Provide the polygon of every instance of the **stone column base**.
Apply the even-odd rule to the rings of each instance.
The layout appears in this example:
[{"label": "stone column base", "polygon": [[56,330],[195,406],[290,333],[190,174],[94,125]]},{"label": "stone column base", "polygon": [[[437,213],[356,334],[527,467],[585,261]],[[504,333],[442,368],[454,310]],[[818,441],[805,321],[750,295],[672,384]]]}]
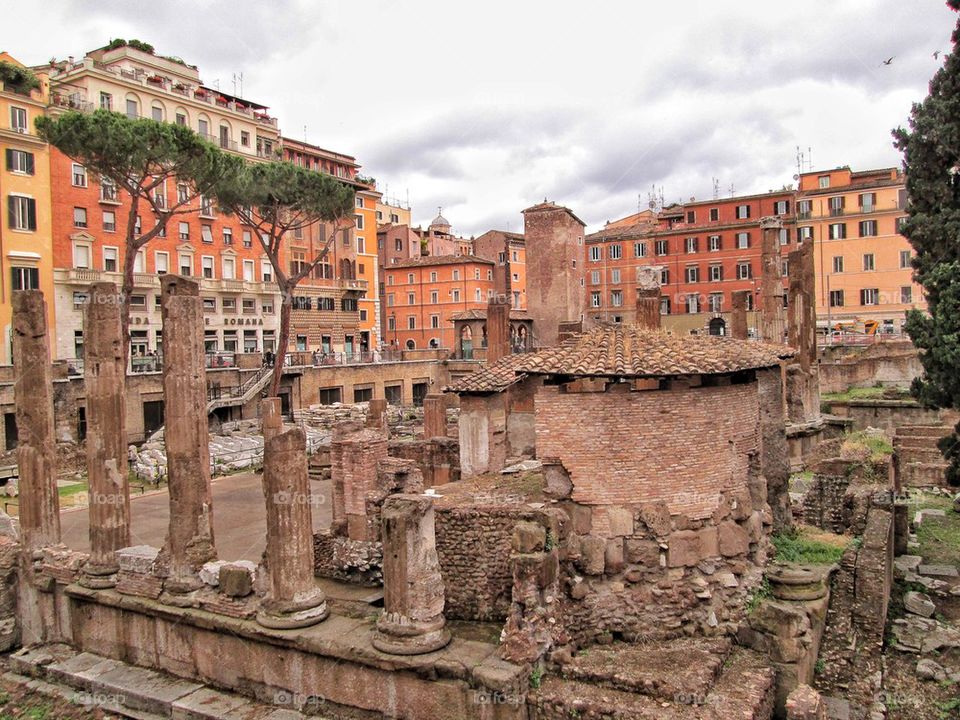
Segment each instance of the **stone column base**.
[{"label": "stone column base", "polygon": [[102,566],[87,562],[83,567],[78,582],[81,586],[92,589],[105,589],[115,587],[117,583],[119,567],[115,565],[113,566]]},{"label": "stone column base", "polygon": [[371,642],[375,648],[385,653],[399,655],[415,655],[428,653],[445,647],[451,640],[450,632],[445,627],[445,618],[442,614],[428,622],[415,621],[397,613],[383,612],[376,623],[376,630]]},{"label": "stone column base", "polygon": [[318,589],[304,598],[293,601],[277,601],[268,599],[264,600],[256,616],[257,623],[265,627],[273,629],[294,629],[312,626],[326,619],[329,614],[329,609],[325,600],[325,594]]}]

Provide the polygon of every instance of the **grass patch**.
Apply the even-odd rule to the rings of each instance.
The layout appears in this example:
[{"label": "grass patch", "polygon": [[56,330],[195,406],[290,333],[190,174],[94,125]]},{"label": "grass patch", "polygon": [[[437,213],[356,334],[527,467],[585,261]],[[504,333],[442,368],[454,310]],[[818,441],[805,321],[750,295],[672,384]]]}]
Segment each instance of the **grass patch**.
[{"label": "grass patch", "polygon": [[852,459],[861,457],[871,462],[884,462],[892,456],[893,446],[885,435],[869,433],[862,431],[847,434],[844,438],[841,447],[841,457]]},{"label": "grass patch", "polygon": [[746,611],[748,615],[754,612],[763,600],[772,597],[772,590],[768,580],[765,576],[761,584],[752,592],[746,606]]},{"label": "grass patch", "polygon": [[85,482],[79,482],[79,483],[58,487],[58,495],[61,497],[67,497],[81,493],[84,493],[88,491],[88,484]]},{"label": "grass patch", "polygon": [[783,562],[820,565],[837,563],[844,552],[852,540],[848,537],[835,535],[807,526],[802,526],[798,529],[772,536],[771,540],[776,549],[776,560]]},{"label": "grass patch", "polygon": [[884,387],[875,387],[859,388],[856,387],[847,389],[844,393],[826,393],[821,396],[822,400],[828,402],[840,402],[852,400],[867,399],[879,399],[883,398],[888,389]]},{"label": "grass patch", "polygon": [[960,553],[960,515],[952,510],[949,500],[943,503],[923,502],[919,507],[934,507],[938,506],[946,512],[945,516],[941,518],[926,518],[917,529],[917,537],[920,547],[918,552],[928,564],[956,564]]}]

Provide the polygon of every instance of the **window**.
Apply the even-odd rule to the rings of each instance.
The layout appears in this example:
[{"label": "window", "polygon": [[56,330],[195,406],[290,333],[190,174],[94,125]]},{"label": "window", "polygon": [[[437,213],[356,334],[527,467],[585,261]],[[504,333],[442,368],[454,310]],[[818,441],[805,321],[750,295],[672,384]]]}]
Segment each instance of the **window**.
[{"label": "window", "polygon": [[8,224],[11,229],[33,231],[37,229],[36,212],[36,203],[35,199],[28,197],[16,195],[8,195]]},{"label": "window", "polygon": [[859,222],[859,233],[860,237],[870,237],[877,236],[877,220],[867,220]]},{"label": "window", "polygon": [[906,224],[908,218],[905,216],[896,218],[896,233],[902,234]]},{"label": "window", "polygon": [[[453,280],[456,281],[460,280],[460,273],[459,269],[454,269],[453,272]],[[411,284],[413,282],[412,277],[413,277],[411,274],[410,279]]]},{"label": "window", "polygon": [[911,260],[912,258],[910,250],[901,250],[899,254],[900,266],[901,269],[909,268],[911,265]]},{"label": "window", "polygon": [[695,237],[687,237],[685,243],[686,253],[691,254],[698,252],[698,239]]},{"label": "window", "polygon": [[190,230],[189,223],[181,221],[179,224],[179,229],[178,231],[179,239],[183,241],[189,241],[190,237]]},{"label": "window", "polygon": [[879,305],[879,289],[875,288],[865,288],[860,291],[861,300],[860,304],[865,306],[872,305]]},{"label": "window", "polygon": [[[788,259],[782,259],[781,264],[781,276],[785,278],[789,276],[789,263]],[[783,296],[786,298],[786,295]]]},{"label": "window", "polygon": [[599,285],[601,281],[601,275],[600,271],[591,271],[591,285]]},{"label": "window", "polygon": [[85,167],[77,163],[72,163],[72,185],[76,187],[87,187],[87,172]]},{"label": "window", "polygon": [[200,217],[214,217],[213,202],[212,198],[201,195],[200,200]]},{"label": "window", "polygon": [[[73,303],[74,309],[80,309],[88,300],[88,294],[81,292],[73,292]],[[14,279],[13,281],[15,285],[17,281],[16,274],[17,268],[14,268]],[[27,269],[26,267],[21,269]]]},{"label": "window", "polygon": [[242,244],[244,248],[252,248],[252,233],[248,230],[242,230]]},{"label": "window", "polygon": [[159,251],[155,253],[155,270],[157,274],[166,274],[169,270],[169,256],[167,252],[161,252]]},{"label": "window", "polygon": [[255,299],[251,298],[243,298],[241,301],[241,310],[243,314],[254,314],[256,310],[256,303]]},{"label": "window", "polygon": [[214,266],[213,257],[209,256],[202,256],[201,261],[202,278],[213,279],[214,277]]},{"label": "window", "polygon": [[223,244],[228,246],[233,244],[233,238],[232,229],[228,227],[224,227],[222,230],[222,238]]},{"label": "window", "polygon": [[722,313],[723,293],[711,293],[708,297],[708,311],[712,313]]},{"label": "window", "polygon": [[611,284],[619,284],[621,281],[621,269],[611,269]]},{"label": "window", "polygon": [[829,212],[830,216],[842,216],[844,213],[845,201],[845,197],[840,196],[829,197],[828,202]]},{"label": "window", "polygon": [[250,133],[247,131],[241,131],[241,146],[246,147],[250,147]]},{"label": "window", "polygon": [[482,294],[480,289],[476,287],[475,292],[475,302],[479,303],[482,299]]},{"label": "window", "polygon": [[192,255],[182,254],[179,257],[180,274],[187,277],[192,276],[193,264],[193,260]]},{"label": "window", "polygon": [[694,210],[688,210],[686,213],[686,223],[690,224],[695,223],[696,215]]},{"label": "window", "polygon": [[621,259],[622,255],[622,246],[619,244],[614,244],[609,246],[609,258],[612,260],[617,260]]},{"label": "window", "polygon": [[619,290],[615,290],[611,292],[611,305],[614,307],[619,307],[623,306],[623,292]]},{"label": "window", "polygon": [[655,243],[655,254],[658,256],[664,256],[668,254],[668,240],[657,240]]},{"label": "window", "polygon": [[710,221],[719,221],[719,208],[711,208],[709,211],[709,217]]},{"label": "window", "polygon": [[685,296],[686,312],[691,314],[700,313],[700,308],[699,295],[695,294],[689,294]]},{"label": "window", "polygon": [[475,271],[474,276],[475,274],[475,280],[480,280],[481,278],[481,272],[479,268],[478,267]]},{"label": "window", "polygon": [[134,259],[134,267],[133,269],[134,273],[141,273],[145,272],[145,251],[142,249],[135,254]]},{"label": "window", "polygon": [[438,329],[440,326],[440,316],[435,314],[430,316],[430,325],[431,329]]},{"label": "window", "polygon": [[387,295],[387,306],[394,306],[395,304],[395,294],[391,293]]},{"label": "window", "polygon": [[591,307],[597,308],[601,307],[601,292],[591,292]]},{"label": "window", "polygon": [[222,277],[225,279],[235,279],[236,275],[236,270],[235,265],[236,261],[235,258],[229,257],[222,258]]},{"label": "window", "polygon": [[752,278],[752,270],[750,262],[741,262],[737,264],[737,280],[746,280]]},{"label": "window", "polygon": [[844,307],[844,290],[831,290],[829,297],[829,303],[831,307]]},{"label": "window", "polygon": [[[360,214],[354,214],[355,222],[355,226],[357,230],[365,230],[364,223],[364,216]],[[362,204],[362,199],[358,198],[358,199]]]},{"label": "window", "polygon": [[748,219],[751,217],[750,206],[748,205],[740,205],[736,206],[736,210],[735,217],[738,219]]},{"label": "window", "polygon": [[809,219],[812,214],[812,200],[800,200],[797,204],[797,213],[799,219]]},{"label": "window", "polygon": [[846,239],[846,223],[833,223],[829,225],[829,240]]},{"label": "window", "polygon": [[101,109],[112,110],[112,94],[104,92],[100,92],[99,99],[99,105]]},{"label": "window", "polygon": [[116,217],[114,211],[103,211],[102,218],[103,230],[106,232],[116,232]]},{"label": "window", "polygon": [[785,215],[789,213],[790,207],[790,202],[787,200],[783,200],[774,202],[774,215]]},{"label": "window", "polygon": [[861,193],[858,197],[858,203],[863,212],[871,212],[875,210],[876,202],[876,193]]},{"label": "window", "polygon": [[797,239],[798,243],[803,243],[805,240],[812,239],[813,235],[813,226],[801,226],[803,227],[798,227],[796,231],[797,235]]},{"label": "window", "polygon": [[11,266],[12,282],[12,290],[33,290],[40,289],[39,278],[39,269],[34,267],[23,267]]},{"label": "window", "polygon": [[73,249],[73,258],[74,266],[78,269],[91,269],[91,251],[88,244],[75,243]]},{"label": "window", "polygon": [[660,284],[665,285],[669,284],[669,269],[666,267],[662,267],[660,270]]},{"label": "window", "polygon": [[671,305],[670,302],[670,298],[667,296],[662,296],[660,300],[660,314],[669,314]]},{"label": "window", "polygon": [[317,311],[328,311],[330,312],[335,311],[336,307],[335,303],[335,299],[330,297],[317,297]]},{"label": "window", "polygon": [[451,296],[453,302],[460,302],[460,290],[458,289],[454,289]]},{"label": "window", "polygon": [[73,223],[75,227],[82,228],[88,227],[87,218],[87,213],[86,208],[80,207],[75,207],[73,211]]},{"label": "window", "polygon": [[188,202],[190,198],[189,188],[186,184],[180,183],[177,186],[177,192],[178,204],[182,204]]},{"label": "window", "polygon": [[211,244],[213,241],[212,231],[212,227],[208,225],[201,225],[201,239],[203,243]]},{"label": "window", "polygon": [[33,153],[15,149],[7,148],[5,153],[6,157],[6,169],[11,172],[32,175],[35,173],[35,163]]},{"label": "window", "polygon": [[833,273],[844,273],[844,260],[843,256],[834,256],[832,261],[833,263]]},{"label": "window", "polygon": [[272,281],[272,266],[269,261],[261,261],[261,277],[263,282],[267,283]]},{"label": "window", "polygon": [[910,304],[913,302],[912,297],[912,286],[902,286],[900,289],[900,302],[903,304]]},{"label": "window", "polygon": [[437,305],[439,302],[439,293],[436,289],[430,292],[430,299],[431,305]]},{"label": "window", "polygon": [[722,248],[722,240],[720,235],[711,235],[708,239],[708,248],[710,252],[720,251]]},{"label": "window", "polygon": [[407,304],[410,305],[415,305],[416,303],[415,297],[415,293],[408,293],[407,296]]},{"label": "window", "polygon": [[738,232],[736,235],[737,249],[748,249],[750,246],[750,232]]},{"label": "window", "polygon": [[118,249],[114,247],[105,247],[102,249],[103,259],[103,269],[107,272],[117,272],[118,268]]},{"label": "window", "polygon": [[875,257],[873,253],[867,253],[863,255],[863,271],[871,271],[875,270]]},{"label": "window", "polygon": [[634,253],[635,257],[640,258],[647,256],[647,244],[644,242],[634,242]]},{"label": "window", "polygon": [[598,245],[590,246],[590,260],[595,262],[602,260],[602,247]]},{"label": "window", "polygon": [[138,308],[146,308],[146,295],[130,295],[130,303],[131,307]]},{"label": "window", "polygon": [[399,215],[391,212],[390,217],[390,222],[396,224],[400,223],[399,222]]},{"label": "window", "polygon": [[151,116],[153,120],[159,122],[163,122],[164,118],[164,112],[163,107],[158,104],[154,104],[151,108]]},{"label": "window", "polygon": [[137,100],[133,99],[126,99],[126,113],[127,117],[133,119],[137,119],[139,115],[138,106]]},{"label": "window", "polygon": [[778,230],[779,238],[779,243],[782,247],[789,244],[789,232],[787,228],[781,228]]},{"label": "window", "polygon": [[224,313],[236,313],[236,298],[232,298],[224,297],[221,301],[222,307]]},{"label": "window", "polygon": [[685,276],[686,282],[690,283],[694,283],[699,282],[699,266],[687,266],[685,270]]},{"label": "window", "polygon": [[411,315],[406,319],[408,320],[407,325],[408,329],[412,330],[416,328],[416,316]]},{"label": "window", "polygon": [[357,196],[356,199],[356,207],[361,208],[365,207],[364,206],[364,201],[362,197]]},{"label": "window", "polygon": [[249,282],[253,282],[255,273],[255,265],[253,260],[242,260],[242,266],[243,280]]},{"label": "window", "polygon": [[187,118],[185,114],[178,112],[175,115],[175,121],[177,125],[182,126],[187,126]]},{"label": "window", "polygon": [[723,269],[722,265],[717,264],[715,265],[710,265],[708,271],[708,275],[709,281],[714,282],[718,282],[723,280]]},{"label": "window", "polygon": [[20,133],[28,133],[27,111],[23,108],[11,106],[11,129]]},{"label": "window", "polygon": [[821,189],[830,188],[830,175],[823,175],[818,177],[818,187]]}]

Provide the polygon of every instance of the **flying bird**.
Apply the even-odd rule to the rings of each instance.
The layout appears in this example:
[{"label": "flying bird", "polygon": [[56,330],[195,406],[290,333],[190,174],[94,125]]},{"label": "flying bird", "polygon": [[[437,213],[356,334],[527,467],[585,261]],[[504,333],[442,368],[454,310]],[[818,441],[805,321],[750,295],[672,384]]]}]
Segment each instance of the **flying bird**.
[{"label": "flying bird", "polygon": [[937,60],[941,52],[942,51],[937,50],[932,53],[932,57],[936,60]]},{"label": "flying bird", "polygon": [[887,59],[883,61],[882,62],[883,65],[887,65],[887,66],[891,65],[895,57],[896,56],[892,56]]}]

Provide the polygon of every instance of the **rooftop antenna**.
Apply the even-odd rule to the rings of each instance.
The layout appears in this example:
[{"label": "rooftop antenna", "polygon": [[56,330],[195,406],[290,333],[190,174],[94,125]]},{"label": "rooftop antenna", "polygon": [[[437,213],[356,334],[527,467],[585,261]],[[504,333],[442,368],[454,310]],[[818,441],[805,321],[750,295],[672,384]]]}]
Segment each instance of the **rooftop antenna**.
[{"label": "rooftop antenna", "polygon": [[735,187],[733,183],[731,182],[729,186],[729,191],[730,197],[733,197],[735,192]]},{"label": "rooftop antenna", "polygon": [[307,126],[305,125],[303,126],[304,136],[304,140],[305,144],[309,144],[307,138]]},{"label": "rooftop antenna", "polygon": [[812,155],[812,149],[809,145],[808,148],[807,156],[808,162],[808,168],[811,172],[813,170]]},{"label": "rooftop antenna", "polygon": [[[238,73],[233,73],[232,77],[233,87],[233,94],[237,97],[243,97],[243,73],[242,72]],[[239,95],[237,89],[239,83]]]},{"label": "rooftop antenna", "polygon": [[713,194],[713,199],[715,200],[719,199],[720,191],[720,183],[719,179],[714,177],[712,178]]}]

